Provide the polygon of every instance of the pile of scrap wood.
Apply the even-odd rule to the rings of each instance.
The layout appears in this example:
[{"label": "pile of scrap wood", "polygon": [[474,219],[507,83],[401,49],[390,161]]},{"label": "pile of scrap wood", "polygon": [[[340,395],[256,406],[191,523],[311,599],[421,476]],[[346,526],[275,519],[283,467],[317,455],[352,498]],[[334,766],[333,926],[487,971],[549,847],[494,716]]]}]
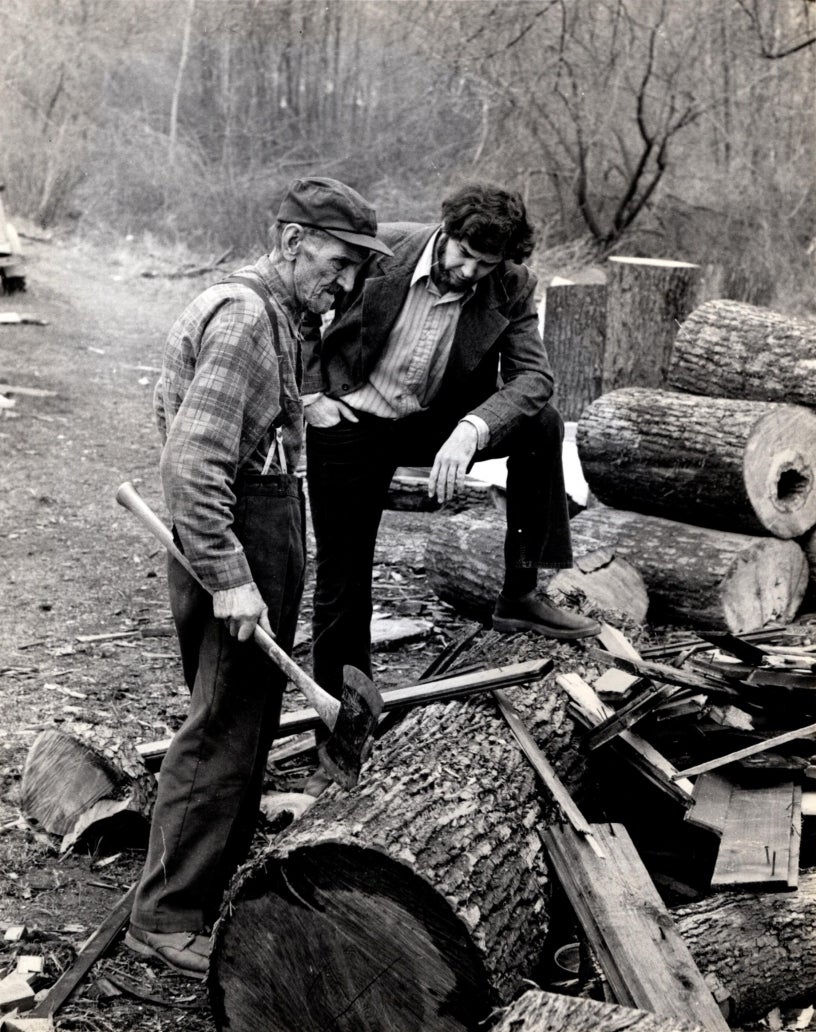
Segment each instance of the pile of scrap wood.
[{"label": "pile of scrap wood", "polygon": [[[494,1016],[499,1029],[553,1028],[728,1029],[723,1010],[736,1022],[811,991],[815,975],[816,877],[798,869],[802,781],[809,765],[809,680],[816,682],[816,650],[783,632],[743,641],[727,636],[637,652],[621,633],[605,626],[599,642],[555,645],[543,656],[541,638],[472,630],[433,661],[424,684],[383,693],[386,705],[373,751],[358,785],[347,792],[334,784],[238,871],[214,933],[208,986],[216,1027],[236,1031],[375,1027],[398,1032],[465,1032]],[[516,999],[531,979],[552,988],[542,972],[555,947],[578,934],[583,968],[568,987],[576,999],[536,992]],[[292,736],[317,725],[314,710],[286,716],[284,730]],[[111,916],[106,944],[126,919],[127,898]],[[83,975],[78,968],[48,1005],[57,1005]],[[671,828],[678,874],[663,857]],[[760,936],[769,946],[758,955],[752,945]],[[41,796],[60,779],[40,780]],[[631,812],[645,816],[646,835]]]}]

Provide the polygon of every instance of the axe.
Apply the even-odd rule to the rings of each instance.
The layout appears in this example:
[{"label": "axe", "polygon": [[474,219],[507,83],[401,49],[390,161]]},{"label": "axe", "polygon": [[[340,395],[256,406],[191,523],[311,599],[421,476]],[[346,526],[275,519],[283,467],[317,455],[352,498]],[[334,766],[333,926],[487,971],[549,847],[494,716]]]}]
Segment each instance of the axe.
[{"label": "axe", "polygon": [[[383,704],[382,697],[372,681],[356,668],[345,665],[343,689],[340,700],[329,694],[302,670],[265,630],[256,624],[253,640],[300,690],[333,734],[319,749],[320,760],[333,779],[344,788],[356,786],[372,733],[377,725]],[[117,501],[132,512],[154,535],[197,582],[202,584],[187,559],[175,544],[171,532],[140,496],[130,481],[121,484],[116,493]]]}]

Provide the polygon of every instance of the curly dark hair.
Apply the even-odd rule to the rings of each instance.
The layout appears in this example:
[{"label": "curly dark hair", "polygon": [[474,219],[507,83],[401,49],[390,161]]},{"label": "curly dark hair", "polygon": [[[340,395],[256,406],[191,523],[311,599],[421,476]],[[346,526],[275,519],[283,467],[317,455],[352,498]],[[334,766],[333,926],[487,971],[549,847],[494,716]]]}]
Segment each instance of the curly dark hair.
[{"label": "curly dark hair", "polygon": [[480,252],[499,255],[520,263],[532,253],[536,240],[536,231],[529,219],[521,195],[490,184],[471,183],[462,187],[442,201],[442,218],[445,230],[453,239],[464,239]]}]

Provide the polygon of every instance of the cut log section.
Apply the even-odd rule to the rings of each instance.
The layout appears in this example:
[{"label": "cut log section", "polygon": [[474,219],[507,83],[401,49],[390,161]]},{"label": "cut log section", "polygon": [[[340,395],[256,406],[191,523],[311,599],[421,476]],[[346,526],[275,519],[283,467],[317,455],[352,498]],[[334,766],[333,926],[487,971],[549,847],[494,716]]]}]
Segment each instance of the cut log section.
[{"label": "cut log section", "polygon": [[650,595],[650,621],[673,621],[693,627],[728,630],[738,635],[772,625],[786,625],[793,620],[803,600],[808,580],[808,564],[802,548],[794,541],[744,535],[700,527],[599,505],[584,511],[572,520],[572,531],[581,541],[613,549],[632,563],[642,575]]},{"label": "cut log section", "polygon": [[816,873],[802,874],[798,892],[738,892],[720,893],[672,910],[675,925],[707,980],[714,978],[725,988],[731,1000],[730,1022],[734,1028],[763,1016],[773,1007],[782,1006],[811,994],[816,981]]},{"label": "cut log section", "polygon": [[731,300],[711,300],[697,307],[686,319],[678,331],[667,382],[671,388],[692,393],[739,399],[753,399],[816,406],[816,323],[785,316],[763,308]]},{"label": "cut log section", "polygon": [[578,421],[587,406],[602,393],[602,379],[606,326],[606,286],[602,284],[575,284],[548,286],[546,296],[543,338],[555,375],[556,384],[553,402],[564,419],[568,421]]},{"label": "cut log section", "polygon": [[116,821],[118,826],[137,817],[146,832],[157,784],[129,742],[96,726],[92,739],[51,729],[44,730],[36,738],[28,751],[22,774],[20,806],[23,815],[51,834],[63,836],[62,851],[67,850],[95,826],[101,828],[104,822]]},{"label": "cut log section", "polygon": [[[210,970],[211,999],[218,1027],[238,1032],[376,1028],[382,1032],[456,1032],[477,1027],[495,1002],[507,1002],[540,959],[548,926],[546,862],[535,828],[541,816],[541,799],[534,774],[493,701],[476,699],[415,711],[377,744],[363,783],[348,793],[331,788],[236,880],[216,928]],[[567,756],[573,781],[579,776],[575,743],[561,693],[539,684],[507,693],[561,777]],[[495,662],[510,649],[516,659],[535,648],[523,638],[503,639],[491,633],[482,637],[483,661]]]},{"label": "cut log section", "polygon": [[584,475],[593,494],[607,506],[660,515],[683,522],[749,534],[769,533],[782,538],[800,537],[816,524],[816,413],[802,406],[713,398],[654,389],[632,388],[612,392],[596,400],[586,411],[577,427],[577,443]]},{"label": "cut log section", "polygon": [[684,262],[634,257],[614,256],[607,262],[607,314],[603,377],[603,392],[623,387],[634,386],[663,387],[665,383],[678,326],[698,304],[702,271],[699,266]]},{"label": "cut log section", "polygon": [[[503,552],[506,520],[499,513],[484,509],[478,513],[461,513],[437,522],[427,540],[425,563],[428,584],[441,600],[451,605],[465,617],[482,621],[488,621],[502,586],[504,571]],[[556,572],[541,570],[538,591],[542,597],[550,597],[559,602],[566,597],[582,595],[595,607],[603,612],[623,614],[636,623],[643,623],[648,607],[648,597],[641,576],[634,565],[606,546],[601,549],[593,542],[584,540],[573,521],[572,549],[577,557],[574,568]]]},{"label": "cut log section", "polygon": [[606,1002],[533,990],[529,990],[504,1011],[498,1023],[491,1028],[491,1032],[623,1032],[704,1032],[703,1026],[675,1018],[667,1018]]}]

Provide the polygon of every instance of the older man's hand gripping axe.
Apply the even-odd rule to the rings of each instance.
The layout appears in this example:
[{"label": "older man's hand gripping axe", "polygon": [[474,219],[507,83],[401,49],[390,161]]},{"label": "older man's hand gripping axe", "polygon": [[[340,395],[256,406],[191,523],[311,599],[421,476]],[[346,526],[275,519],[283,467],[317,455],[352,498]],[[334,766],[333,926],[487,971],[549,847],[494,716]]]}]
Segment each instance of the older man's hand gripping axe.
[{"label": "older man's hand gripping axe", "polygon": [[[321,762],[332,778],[345,788],[353,787],[358,781],[361,766],[382,709],[382,697],[370,679],[354,667],[345,666],[343,690],[340,701],[329,694],[295,664],[268,633],[256,625],[253,640],[300,690],[333,734],[319,750]],[[144,524],[196,581],[201,584],[187,559],[175,544],[171,532],[140,496],[131,482],[125,482],[117,489],[116,500],[140,519]]]}]

